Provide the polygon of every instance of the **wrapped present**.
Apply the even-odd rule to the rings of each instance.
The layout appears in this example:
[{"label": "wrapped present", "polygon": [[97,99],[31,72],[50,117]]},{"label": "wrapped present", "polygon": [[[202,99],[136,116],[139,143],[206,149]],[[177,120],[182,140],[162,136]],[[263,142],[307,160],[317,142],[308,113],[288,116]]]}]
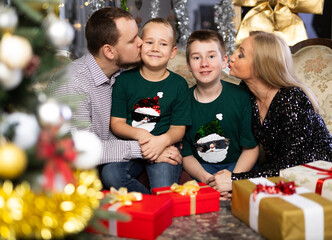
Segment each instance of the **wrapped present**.
[{"label": "wrapped present", "polygon": [[245,38],[249,36],[250,31],[263,31],[277,34],[281,37],[291,46],[292,46],[299,42],[308,38],[307,35],[304,23],[298,15],[299,12],[305,13],[320,14],[323,12],[324,0],[250,0],[233,0],[233,4],[241,6],[252,7],[244,17],[238,30],[236,38],[236,44],[240,44]]},{"label": "wrapped present", "polygon": [[152,189],[152,194],[162,196],[166,196],[173,200],[173,217],[177,217],[181,216],[192,215],[210,212],[219,211],[220,207],[219,199],[220,197],[220,193],[209,186],[203,183],[198,183],[195,181],[189,181],[182,185],[175,184],[169,187],[165,187],[157,188]]},{"label": "wrapped present", "polygon": [[294,190],[294,182],[291,184],[281,182],[288,180],[278,177],[271,178],[257,178],[245,180],[233,181],[232,202],[232,214],[237,217],[263,236],[268,239],[324,239],[332,239],[332,201],[322,197],[319,195],[311,192],[307,189],[302,187],[296,187]]},{"label": "wrapped present", "polygon": [[[109,211],[114,211],[127,214],[131,216],[131,220],[128,222],[123,222],[115,220],[104,220],[100,223],[107,228],[109,234],[114,236],[138,239],[156,239],[172,222],[172,200],[166,197],[161,197],[133,192],[129,193],[128,194],[126,188],[120,188],[118,192],[112,188],[110,194],[111,202],[104,206]],[[86,232],[98,233],[98,230],[89,227]]]},{"label": "wrapped present", "polygon": [[294,181],[297,185],[308,188],[309,190],[329,199],[332,200],[332,162],[322,161],[313,162],[297,166],[286,169],[280,170],[280,176],[285,178],[290,181]]}]

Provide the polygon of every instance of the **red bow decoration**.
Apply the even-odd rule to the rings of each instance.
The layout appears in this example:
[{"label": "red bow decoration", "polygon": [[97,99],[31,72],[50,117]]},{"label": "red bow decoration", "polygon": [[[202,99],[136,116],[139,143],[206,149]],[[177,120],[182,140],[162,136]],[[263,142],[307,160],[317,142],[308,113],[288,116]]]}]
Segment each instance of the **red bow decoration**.
[{"label": "red bow decoration", "polygon": [[284,181],[280,180],[280,182],[274,186],[269,186],[261,184],[258,184],[256,188],[253,192],[253,197],[254,201],[257,195],[257,194],[262,192],[265,193],[271,194],[290,195],[296,193],[296,190],[294,181],[285,183]]},{"label": "red bow decoration", "polygon": [[303,164],[302,166],[313,169],[319,171],[321,171],[316,174],[325,175],[329,176],[328,177],[322,178],[317,180],[315,192],[316,193],[321,195],[322,193],[323,184],[325,180],[327,180],[332,179],[332,168],[330,168],[330,170],[317,167],[306,164]]},{"label": "red bow decoration", "polygon": [[75,183],[75,180],[71,166],[71,164],[76,158],[77,153],[75,149],[73,140],[69,137],[60,138],[56,136],[56,132],[50,129],[46,129],[41,132],[37,145],[37,157],[45,161],[45,165],[44,167],[43,174],[46,180],[43,184],[43,188],[50,190],[54,190],[54,181],[56,173],[62,175],[66,183]]}]

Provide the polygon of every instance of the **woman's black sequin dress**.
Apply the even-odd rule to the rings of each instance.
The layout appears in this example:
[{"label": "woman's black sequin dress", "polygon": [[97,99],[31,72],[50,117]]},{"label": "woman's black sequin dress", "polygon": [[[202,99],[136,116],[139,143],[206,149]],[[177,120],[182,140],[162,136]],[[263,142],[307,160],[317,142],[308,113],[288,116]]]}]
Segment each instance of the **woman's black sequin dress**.
[{"label": "woman's black sequin dress", "polygon": [[321,116],[315,112],[310,101],[303,91],[296,87],[291,87],[287,88],[281,88],[277,93],[271,103],[262,125],[261,123],[256,100],[254,96],[252,98],[252,131],[258,143],[261,144],[265,152],[266,159],[258,170],[253,170],[249,172],[241,173],[232,173],[232,180],[244,179],[258,177],[264,177],[279,176],[279,170],[317,160],[332,161],[332,136],[329,132]]}]

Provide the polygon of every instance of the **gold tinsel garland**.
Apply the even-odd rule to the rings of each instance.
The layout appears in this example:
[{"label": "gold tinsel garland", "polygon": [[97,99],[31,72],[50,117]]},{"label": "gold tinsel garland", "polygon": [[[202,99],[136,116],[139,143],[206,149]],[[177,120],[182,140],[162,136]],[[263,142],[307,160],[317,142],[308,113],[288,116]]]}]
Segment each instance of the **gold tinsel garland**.
[{"label": "gold tinsel garland", "polygon": [[62,192],[57,192],[46,194],[36,194],[31,189],[29,183],[24,182],[14,187],[12,181],[6,180],[0,187],[0,238],[10,239],[23,238],[33,239],[31,238],[43,239],[62,238],[67,235],[80,233],[86,227],[94,212],[99,206],[99,200],[103,198],[103,194],[101,191],[102,185],[95,170],[88,171],[79,171],[75,172],[75,177],[77,181],[77,185],[67,184]]}]

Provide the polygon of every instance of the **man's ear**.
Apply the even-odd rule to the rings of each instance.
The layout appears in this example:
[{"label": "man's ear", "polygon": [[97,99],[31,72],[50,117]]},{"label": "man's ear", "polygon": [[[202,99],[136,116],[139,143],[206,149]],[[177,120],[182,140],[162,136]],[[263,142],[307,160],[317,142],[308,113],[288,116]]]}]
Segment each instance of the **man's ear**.
[{"label": "man's ear", "polygon": [[113,60],[115,57],[115,48],[112,46],[108,44],[106,44],[102,46],[102,52],[105,57],[111,60]]},{"label": "man's ear", "polygon": [[173,59],[176,55],[178,49],[177,46],[174,46],[172,49],[171,56],[170,54],[170,59]]}]

